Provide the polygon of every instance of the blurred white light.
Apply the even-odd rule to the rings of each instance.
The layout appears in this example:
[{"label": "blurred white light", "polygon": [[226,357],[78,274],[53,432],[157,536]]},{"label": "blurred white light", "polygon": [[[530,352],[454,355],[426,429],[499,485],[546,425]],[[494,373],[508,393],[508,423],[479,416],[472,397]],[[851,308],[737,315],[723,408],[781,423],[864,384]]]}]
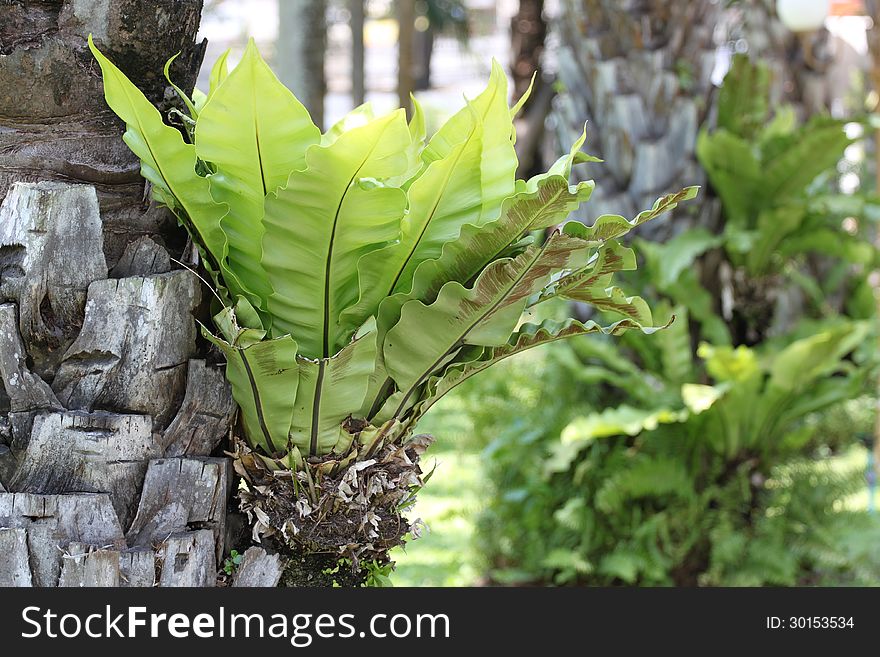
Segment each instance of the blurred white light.
[{"label": "blurred white light", "polygon": [[830,11],[830,0],[777,0],[777,14],[784,25],[793,32],[807,32],[817,30],[822,27]]}]

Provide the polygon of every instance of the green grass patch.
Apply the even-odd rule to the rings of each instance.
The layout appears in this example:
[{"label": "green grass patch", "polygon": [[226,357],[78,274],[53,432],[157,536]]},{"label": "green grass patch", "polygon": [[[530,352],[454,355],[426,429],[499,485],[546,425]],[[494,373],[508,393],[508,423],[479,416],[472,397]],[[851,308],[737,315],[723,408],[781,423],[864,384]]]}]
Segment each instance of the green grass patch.
[{"label": "green grass patch", "polygon": [[419,495],[415,507],[407,514],[410,519],[420,518],[428,525],[428,531],[420,538],[393,552],[392,557],[398,564],[391,578],[395,586],[468,586],[476,583],[480,575],[479,558],[474,548],[473,536],[475,519],[480,509],[481,476],[478,450],[468,434],[472,428],[457,395],[453,394],[435,407],[419,426],[420,432],[433,434],[437,441],[429,450],[425,459],[426,472],[437,464],[434,475]]}]

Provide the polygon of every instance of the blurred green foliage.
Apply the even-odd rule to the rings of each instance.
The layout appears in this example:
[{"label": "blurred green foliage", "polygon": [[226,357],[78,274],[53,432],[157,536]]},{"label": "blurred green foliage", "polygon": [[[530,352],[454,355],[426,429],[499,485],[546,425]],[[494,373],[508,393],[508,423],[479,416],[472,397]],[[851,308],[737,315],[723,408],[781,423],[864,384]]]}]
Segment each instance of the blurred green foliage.
[{"label": "blurred green foliage", "polygon": [[645,263],[631,285],[647,292],[656,317],[677,316],[671,327],[654,335],[578,341],[544,352],[544,361],[512,364],[476,383],[481,389],[467,399],[490,487],[476,536],[493,580],[502,583],[716,585],[880,584],[880,521],[864,512],[865,453],[858,441],[871,433],[873,410],[866,400],[876,374],[876,337],[872,322],[875,302],[866,278],[878,262],[870,241],[880,209],[874,198],[837,192],[837,167],[852,139],[843,122],[820,116],[800,125],[790,108],[770,109],[767,68],[737,57],[720,93],[717,128],[700,134],[697,152],[722,207],[720,223],[683,232],[663,245],[639,240]]},{"label": "blurred green foliage", "polygon": [[[489,578],[499,583],[687,585],[783,585],[817,583],[877,584],[880,580],[880,523],[864,512],[865,468],[864,449],[855,446],[851,435],[828,435],[841,427],[831,415],[799,411],[816,405],[807,383],[788,405],[788,419],[756,440],[743,429],[756,419],[751,406],[761,404],[760,395],[735,388],[699,414],[685,405],[647,410],[625,406],[594,413],[602,377],[595,354],[578,353],[578,346],[598,341],[581,341],[542,353],[543,361],[512,363],[482,379],[479,394],[464,397],[474,423],[474,436],[484,441],[482,464],[490,486],[474,539],[489,564]],[[849,403],[856,432],[870,430],[870,402],[863,398]],[[745,433],[751,444],[730,455],[728,437]],[[752,361],[766,390],[772,377],[758,359]],[[711,425],[732,419],[734,424],[719,436]],[[855,372],[834,377],[852,383],[865,375]],[[740,358],[751,362],[752,349],[739,350]],[[719,354],[712,354],[705,366],[719,366]]]}]

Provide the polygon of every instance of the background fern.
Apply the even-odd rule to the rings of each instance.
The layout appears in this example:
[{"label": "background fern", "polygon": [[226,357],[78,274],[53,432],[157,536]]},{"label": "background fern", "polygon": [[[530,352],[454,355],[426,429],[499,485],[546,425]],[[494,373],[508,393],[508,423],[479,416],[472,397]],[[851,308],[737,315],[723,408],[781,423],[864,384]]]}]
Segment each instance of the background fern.
[{"label": "background fern", "polygon": [[[474,419],[474,437],[483,443],[483,462],[488,467],[486,504],[479,517],[475,538],[491,579],[502,584],[533,583],[608,585],[745,585],[846,584],[873,585],[880,583],[880,557],[875,548],[880,535],[880,522],[857,507],[852,496],[865,493],[865,459],[852,441],[827,433],[825,417],[806,415],[798,425],[808,436],[796,447],[759,456],[747,453],[729,459],[679,424],[664,425],[635,437],[603,437],[585,444],[565,471],[548,473],[547,466],[568,423],[597,403],[597,388],[588,377],[577,379],[568,370],[577,359],[560,351],[546,353],[547,362],[509,363],[481,382],[482,397],[463,396]],[[864,407],[858,429],[870,429],[870,399],[850,404],[850,408]],[[529,423],[512,419],[524,411],[539,419]]]}]

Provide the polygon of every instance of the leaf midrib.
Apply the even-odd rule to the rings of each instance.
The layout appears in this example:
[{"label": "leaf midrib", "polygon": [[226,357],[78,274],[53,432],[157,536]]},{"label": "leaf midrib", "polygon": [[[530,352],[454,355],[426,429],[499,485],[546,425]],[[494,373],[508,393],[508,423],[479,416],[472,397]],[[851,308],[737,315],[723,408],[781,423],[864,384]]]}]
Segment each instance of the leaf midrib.
[{"label": "leaf midrib", "polygon": [[470,142],[476,131],[476,126],[474,126],[455,157],[453,164],[450,168],[436,197],[432,208],[409,252],[400,267],[384,297],[390,296],[393,292],[405,270],[417,250],[428,229],[432,223],[440,203],[452,177],[455,167],[458,163],[466,147]]},{"label": "leaf midrib", "polygon": [[376,140],[358,167],[353,173],[340,197],[334,216],[325,262],[323,305],[323,325],[322,348],[323,358],[330,358],[329,334],[330,330],[330,274],[334,252],[336,234],[341,208],[349,192],[352,188],[355,179],[363,168],[379,141]]}]

